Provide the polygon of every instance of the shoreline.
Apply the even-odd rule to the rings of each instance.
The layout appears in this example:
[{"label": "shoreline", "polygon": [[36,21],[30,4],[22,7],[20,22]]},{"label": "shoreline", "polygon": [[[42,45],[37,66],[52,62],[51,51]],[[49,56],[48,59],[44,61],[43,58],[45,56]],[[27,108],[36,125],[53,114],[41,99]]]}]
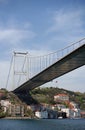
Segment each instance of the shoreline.
[{"label": "shoreline", "polygon": [[3,117],[5,118],[1,118],[4,119],[33,119],[30,117]]},{"label": "shoreline", "polygon": [[[0,118],[1,119],[23,119],[21,120],[28,119],[40,119],[42,118],[37,118],[33,117],[35,118],[29,117],[4,117]],[[81,119],[85,119],[85,118],[59,118],[62,119],[68,119],[73,120],[71,119],[76,120]],[[57,118],[55,119],[60,119],[58,118]],[[47,119],[49,119],[48,117]]]}]

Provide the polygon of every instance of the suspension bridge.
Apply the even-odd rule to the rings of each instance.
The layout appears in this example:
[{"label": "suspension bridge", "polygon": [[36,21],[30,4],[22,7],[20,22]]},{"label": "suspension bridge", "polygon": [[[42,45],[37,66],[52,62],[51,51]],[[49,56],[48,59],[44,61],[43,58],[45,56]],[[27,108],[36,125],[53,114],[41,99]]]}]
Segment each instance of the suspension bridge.
[{"label": "suspension bridge", "polygon": [[[56,51],[56,52],[41,56],[30,56],[28,52],[24,53],[18,52],[14,52],[12,58],[11,62],[8,76],[6,86],[7,88],[8,84],[8,83],[11,71],[13,72],[12,78],[12,82],[13,92],[16,93],[21,93],[23,94],[28,92],[33,89],[42,85],[69,72],[82,66],[85,65],[85,38],[84,38],[60,50]],[[22,78],[23,77],[25,78]]]}]

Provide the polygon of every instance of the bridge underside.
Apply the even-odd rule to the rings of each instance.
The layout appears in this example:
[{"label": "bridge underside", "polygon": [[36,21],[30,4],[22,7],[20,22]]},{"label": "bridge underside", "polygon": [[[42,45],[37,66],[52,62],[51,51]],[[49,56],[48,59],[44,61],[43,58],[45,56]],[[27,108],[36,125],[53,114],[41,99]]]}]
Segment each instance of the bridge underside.
[{"label": "bridge underside", "polygon": [[79,48],[69,54],[58,61],[52,65],[50,66],[46,69],[32,78],[32,79],[29,80],[13,91],[15,93],[24,93],[35,88],[48,82],[56,78],[58,78],[58,77],[63,75],[71,71],[84,65],[85,65],[85,44],[83,45]]}]

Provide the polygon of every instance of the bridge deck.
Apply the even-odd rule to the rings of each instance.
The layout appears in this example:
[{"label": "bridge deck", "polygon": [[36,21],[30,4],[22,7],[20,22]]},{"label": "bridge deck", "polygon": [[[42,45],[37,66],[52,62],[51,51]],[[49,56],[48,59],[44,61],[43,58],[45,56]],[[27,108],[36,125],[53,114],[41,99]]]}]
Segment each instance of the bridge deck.
[{"label": "bridge deck", "polygon": [[59,77],[60,76],[64,75],[64,74],[69,72],[75,69],[84,65],[85,65],[85,44],[83,45],[69,54],[58,61],[52,65],[50,66],[46,69],[35,76],[23,84],[19,87],[14,90],[14,93],[25,93],[23,92],[31,90],[33,89],[50,81],[54,79]]}]

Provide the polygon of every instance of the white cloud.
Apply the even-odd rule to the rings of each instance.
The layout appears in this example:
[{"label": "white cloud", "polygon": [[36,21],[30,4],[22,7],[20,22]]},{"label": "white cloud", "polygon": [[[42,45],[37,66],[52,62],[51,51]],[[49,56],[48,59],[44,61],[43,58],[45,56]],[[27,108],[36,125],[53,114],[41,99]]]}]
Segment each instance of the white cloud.
[{"label": "white cloud", "polygon": [[9,20],[5,23],[6,22],[2,23],[4,22],[0,22],[0,44],[5,44],[7,47],[7,44],[12,46],[9,46],[14,48],[19,46],[23,44],[23,41],[25,44],[25,42],[33,39],[36,35],[36,33],[32,31],[31,27],[32,27],[31,23],[29,22],[27,22],[23,23],[16,20],[11,19]]},{"label": "white cloud", "polygon": [[[10,55],[10,58],[8,58],[9,61],[4,61],[4,56],[2,61],[1,59],[0,61],[0,88],[6,87],[7,78],[10,65],[10,60],[12,55],[12,53],[14,50],[15,49],[20,50],[21,46],[21,43],[22,45],[24,41],[24,44],[26,40],[28,41],[35,37],[36,36],[35,31],[34,33],[31,29],[31,24],[28,22],[23,23],[19,23],[16,21],[11,20],[9,21],[8,22],[3,24],[4,23],[0,22],[0,43],[1,47],[5,46],[6,45],[6,51],[3,47],[2,49],[3,49],[1,53],[2,55],[4,50],[6,52],[4,52],[6,57],[9,57]],[[12,83],[13,82],[8,81],[11,82],[7,85],[9,85],[8,88],[10,90],[12,90]],[[12,77],[11,76],[11,81],[12,81]],[[4,43],[5,45],[3,45]],[[27,50],[26,51],[27,53]]]},{"label": "white cloud", "polygon": [[[47,46],[51,47],[50,48],[55,50],[60,49],[61,49],[69,45],[70,44],[75,42],[85,37],[84,23],[84,19],[85,15],[84,17],[85,14],[83,9],[79,10],[58,10],[54,12],[51,13],[50,26],[49,24],[48,30],[47,28],[45,35],[46,33],[46,37],[48,37]],[[55,49],[56,47],[57,49]],[[61,47],[62,45],[62,48]]]},{"label": "white cloud", "polygon": [[35,33],[29,30],[19,29],[2,29],[4,30],[0,30],[0,42],[8,43],[11,44],[15,44],[19,43],[23,40],[29,39],[27,40],[34,38],[35,37]]},{"label": "white cloud", "polygon": [[7,77],[9,69],[8,70],[9,66],[9,62],[7,61],[8,62],[4,61],[1,61],[0,64],[0,88],[6,88],[6,85]]},{"label": "white cloud", "polygon": [[65,32],[66,34],[68,30],[69,33],[69,31],[72,32],[70,31],[74,32],[78,32],[76,31],[80,32],[83,31],[82,28],[83,23],[82,20],[82,16],[83,12],[81,11],[72,11],[74,12],[70,11],[71,12],[67,11],[66,12],[62,10],[58,10],[60,11],[56,11],[54,14],[53,21],[53,25],[49,28],[48,32],[59,32],[57,31],[62,32],[67,31]]},{"label": "white cloud", "polygon": [[[58,44],[63,43],[65,43],[65,47],[67,43],[75,40],[75,41],[81,38],[83,33],[83,35],[85,34],[84,32],[82,18],[82,11],[74,12],[70,12],[56,11],[53,18],[52,25],[47,31],[48,36],[53,33],[54,34],[49,37],[49,42],[45,43],[47,44],[42,46],[45,46],[44,49],[40,50],[28,50],[30,49],[26,48],[27,47],[21,48],[20,43],[22,43],[22,41],[34,39],[33,38],[37,35],[32,31],[31,26],[32,26],[29,22],[25,23],[21,23],[21,24],[16,21],[11,20],[6,23],[8,24],[2,25],[4,24],[0,23],[0,44],[3,43],[9,44],[14,47],[13,48],[13,49],[16,48],[15,45],[17,45],[17,47],[16,51],[27,52],[27,50],[30,54],[31,55],[41,55],[49,53],[50,52],[44,51],[48,48],[48,45],[52,50],[51,46],[54,46],[54,48],[57,48]],[[64,76],[58,79],[59,81],[58,85],[63,88],[77,90],[79,89],[81,91],[85,91],[84,86],[85,82],[77,81],[77,79],[85,79],[84,75],[85,69],[84,67],[83,69],[81,67],[80,71],[78,73],[75,69],[75,71]],[[5,87],[5,84],[6,82],[9,69],[9,62],[2,61],[0,64],[0,77],[1,81],[0,83],[0,87]],[[80,84],[81,82],[82,87],[80,86],[79,82]],[[73,78],[71,79],[69,78],[73,76]],[[53,44],[53,43],[56,45],[55,47]],[[74,87],[78,87],[78,89],[76,88]],[[32,46],[36,46],[36,43],[35,45]],[[83,70],[81,71],[81,69]],[[82,88],[82,90],[80,89]],[[47,48],[46,47],[47,45]],[[11,49],[12,51],[12,48]]]}]

